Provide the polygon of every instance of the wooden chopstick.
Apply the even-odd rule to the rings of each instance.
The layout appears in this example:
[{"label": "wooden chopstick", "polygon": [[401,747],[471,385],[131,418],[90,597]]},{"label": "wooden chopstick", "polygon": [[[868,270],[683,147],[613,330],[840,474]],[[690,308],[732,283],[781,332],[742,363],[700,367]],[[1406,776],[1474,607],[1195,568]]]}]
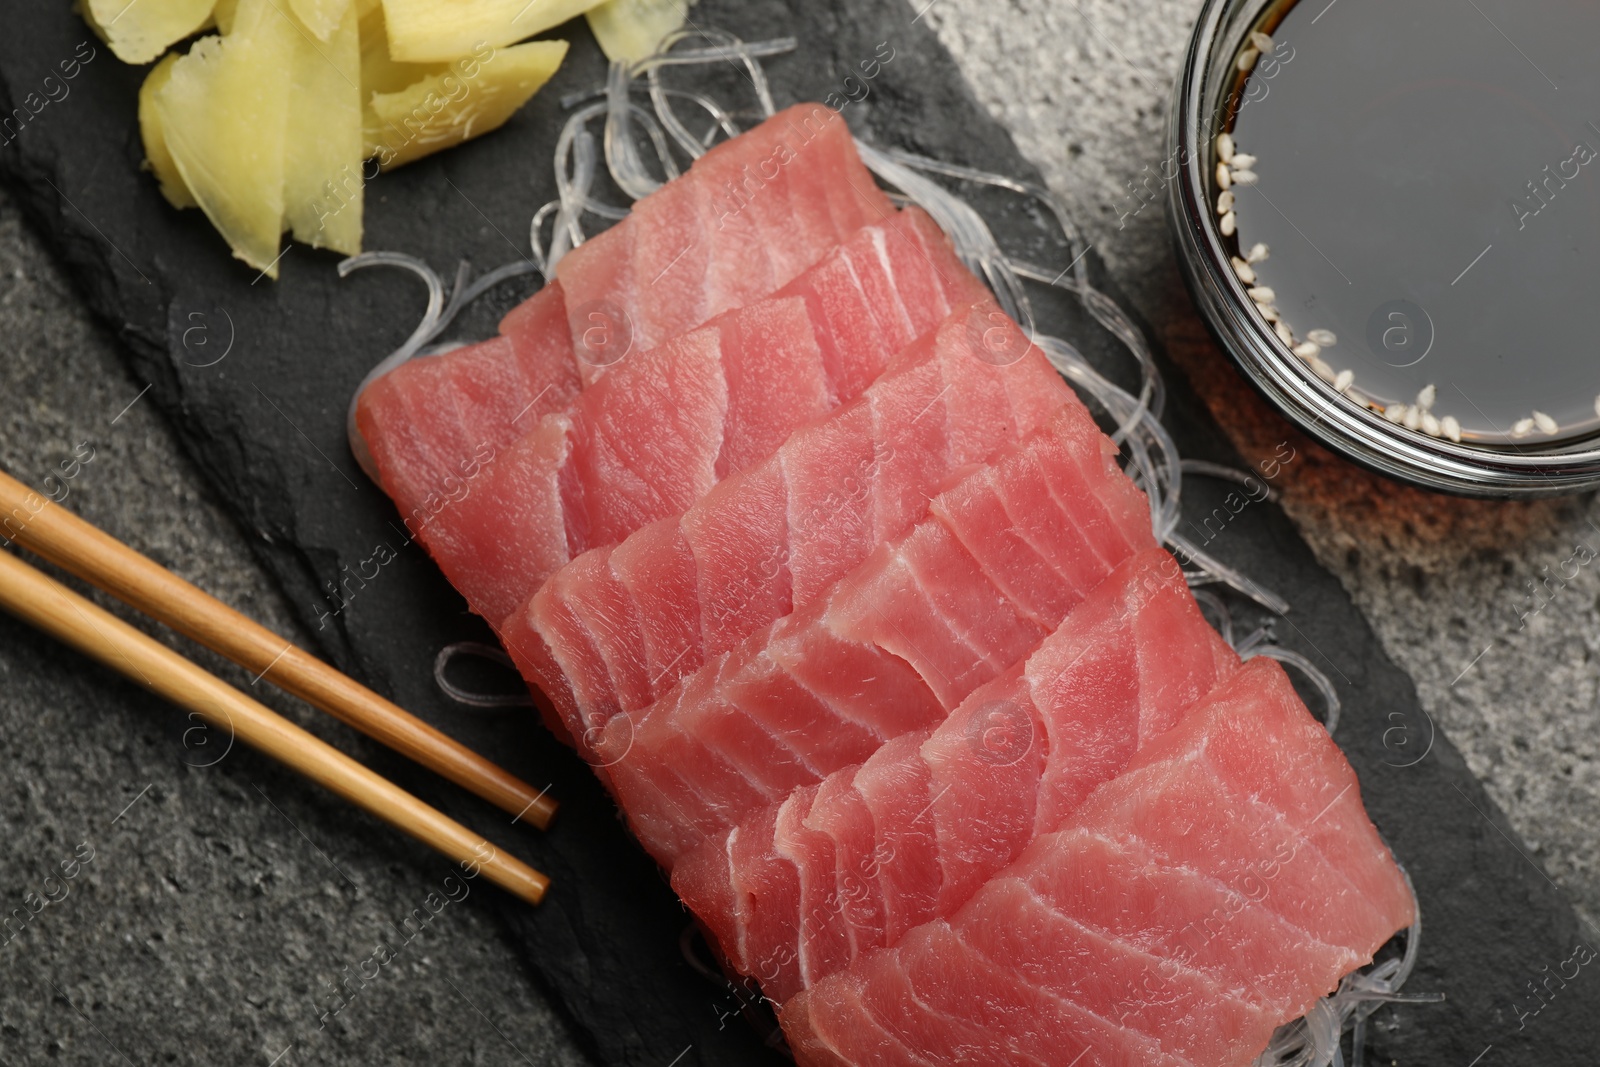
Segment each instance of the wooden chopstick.
[{"label": "wooden chopstick", "polygon": [[244,615],[236,611],[77,516],[0,471],[0,534],[250,671],[518,817],[547,829],[558,807],[553,799]]},{"label": "wooden chopstick", "polygon": [[158,642],[41,573],[11,553],[0,550],[0,607],[179,705],[197,713],[209,723],[286,764],[344,798],[463,865],[463,870],[483,875],[528,903],[539,904],[550,882],[547,877],[513,857],[500,853],[486,840]]}]

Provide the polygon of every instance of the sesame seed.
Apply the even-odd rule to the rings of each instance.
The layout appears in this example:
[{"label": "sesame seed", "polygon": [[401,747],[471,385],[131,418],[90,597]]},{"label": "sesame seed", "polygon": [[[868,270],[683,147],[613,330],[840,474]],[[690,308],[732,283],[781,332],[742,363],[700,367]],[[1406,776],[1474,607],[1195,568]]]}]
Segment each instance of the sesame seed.
[{"label": "sesame seed", "polygon": [[[1248,263],[1253,265],[1265,261],[1269,258],[1270,252],[1268,246],[1264,243],[1257,243],[1246,253],[1245,258]],[[1597,404],[1600,404],[1600,399],[1597,399]]]},{"label": "sesame seed", "polygon": [[1236,64],[1238,70],[1247,73],[1252,70],[1259,56],[1259,50],[1253,47],[1248,47],[1239,54]]},{"label": "sesame seed", "polygon": [[1416,430],[1420,428],[1422,412],[1414,405],[1408,405],[1405,409],[1404,417],[1402,423],[1408,430]]},{"label": "sesame seed", "polygon": [[1416,400],[1416,404],[1421,410],[1426,411],[1430,410],[1434,403],[1436,398],[1436,389],[1434,384],[1430,383],[1421,390],[1418,395]]},{"label": "sesame seed", "polygon": [[1440,427],[1442,435],[1454,442],[1459,443],[1461,439],[1461,429],[1458,420],[1452,416],[1445,416],[1440,421]]},{"label": "sesame seed", "polygon": [[[1332,331],[1325,329],[1314,329],[1308,333],[1307,338],[1324,348],[1334,347],[1337,343],[1337,337]],[[1600,403],[1600,398],[1597,398],[1597,403]]]},{"label": "sesame seed", "polygon": [[1319,357],[1311,360],[1310,365],[1314,373],[1331,385],[1337,378],[1337,374],[1331,366]]},{"label": "sesame seed", "polygon": [[1245,171],[1252,170],[1257,162],[1257,156],[1242,153],[1238,153],[1230,162],[1230,166],[1237,172],[1243,170]]},{"label": "sesame seed", "polygon": [[[1254,271],[1247,262],[1238,257],[1232,257],[1230,261],[1233,268],[1240,281],[1247,286],[1254,285],[1257,279]],[[1597,397],[1597,413],[1600,413],[1600,397]]]},{"label": "sesame seed", "polygon": [[1321,347],[1314,343],[1307,341],[1294,346],[1292,350],[1295,355],[1303,359],[1308,360],[1318,357],[1321,352]]},{"label": "sesame seed", "polygon": [[1407,405],[1403,404],[1393,404],[1384,409],[1384,416],[1389,422],[1399,424],[1403,419],[1407,410]]},{"label": "sesame seed", "polygon": [[1555,419],[1541,411],[1533,411],[1532,416],[1535,424],[1540,431],[1548,435],[1554,435],[1559,431],[1559,427]]},{"label": "sesame seed", "polygon": [[1335,389],[1339,392],[1343,393],[1347,391],[1353,383],[1354,379],[1354,371],[1349,369],[1341,370],[1333,383]]},{"label": "sesame seed", "polygon": [[1257,184],[1259,180],[1258,176],[1254,171],[1243,169],[1235,169],[1232,174],[1232,183],[1239,186],[1253,186]]},{"label": "sesame seed", "polygon": [[1424,433],[1436,437],[1440,435],[1441,429],[1441,421],[1430,412],[1424,411],[1421,416],[1421,427]]},{"label": "sesame seed", "polygon": [[1218,157],[1225,163],[1231,163],[1235,155],[1235,142],[1229,133],[1224,132],[1219,135],[1216,141]]},{"label": "sesame seed", "polygon": [[1261,286],[1250,288],[1247,292],[1251,299],[1259,303],[1274,303],[1276,298],[1275,291],[1269,287]]},{"label": "sesame seed", "polygon": [[1229,190],[1224,190],[1219,194],[1216,207],[1218,214],[1225,214],[1233,210],[1235,203],[1235,194]]},{"label": "sesame seed", "polygon": [[1274,330],[1278,338],[1287,346],[1293,346],[1295,342],[1292,328],[1285,322],[1280,319],[1274,324]]},{"label": "sesame seed", "polygon": [[1267,53],[1273,51],[1274,45],[1273,38],[1265,33],[1260,31],[1255,31],[1250,34],[1249,39],[1252,45],[1261,53]]},{"label": "sesame seed", "polygon": [[1600,416],[1600,396],[1597,396],[1594,407],[1596,412],[1597,416]]},{"label": "sesame seed", "polygon": [[1518,438],[1523,437],[1530,433],[1534,427],[1534,420],[1530,418],[1524,418],[1519,420],[1512,426],[1511,433],[1511,437]]},{"label": "sesame seed", "polygon": [[1229,211],[1222,216],[1219,225],[1220,232],[1224,237],[1232,236],[1236,233],[1237,223],[1235,212]]},{"label": "sesame seed", "polygon": [[1281,316],[1277,309],[1274,305],[1258,303],[1256,306],[1261,315],[1269,322],[1277,322]]},{"label": "sesame seed", "polygon": [[1219,162],[1216,171],[1216,181],[1220,189],[1225,190],[1229,189],[1232,183],[1232,175],[1230,169],[1226,163]]}]

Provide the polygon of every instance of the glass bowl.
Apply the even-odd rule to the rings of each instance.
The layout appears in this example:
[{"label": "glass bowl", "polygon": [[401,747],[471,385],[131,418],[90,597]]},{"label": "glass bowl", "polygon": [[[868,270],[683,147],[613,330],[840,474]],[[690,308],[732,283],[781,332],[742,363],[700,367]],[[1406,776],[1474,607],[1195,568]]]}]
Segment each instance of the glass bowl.
[{"label": "glass bowl", "polygon": [[1272,33],[1294,4],[1291,0],[1208,0],[1201,12],[1176,85],[1169,119],[1168,214],[1185,280],[1212,333],[1248,381],[1294,424],[1333,450],[1370,469],[1429,489],[1473,496],[1515,497],[1571,493],[1600,486],[1600,440],[1593,436],[1557,442],[1459,442],[1410,430],[1338,391],[1292,351],[1260,313],[1231,261],[1235,255],[1215,207],[1219,193],[1217,135],[1230,129],[1248,83],[1237,62],[1254,32]]}]

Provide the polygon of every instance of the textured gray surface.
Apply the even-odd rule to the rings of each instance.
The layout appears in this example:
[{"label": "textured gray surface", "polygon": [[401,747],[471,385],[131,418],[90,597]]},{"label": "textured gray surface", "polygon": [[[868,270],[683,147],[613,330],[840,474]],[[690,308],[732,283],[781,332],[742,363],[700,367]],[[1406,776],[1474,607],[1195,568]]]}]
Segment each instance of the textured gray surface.
[{"label": "textured gray surface", "polygon": [[[60,903],[44,907],[0,953],[0,1063],[215,1062],[291,1063],[580,1063],[477,901],[450,906],[322,1032],[310,1003],[369,953],[445,874],[428,854],[248,752],[236,749],[218,763],[182,717],[99,670],[80,665],[14,623],[0,619],[0,739],[8,772],[0,782],[0,911],[24,906],[27,893],[62,895],[45,877],[83,841],[95,850]],[[1288,473],[1287,503],[1309,541],[1358,598],[1394,657],[1416,677],[1426,707],[1450,733],[1554,876],[1590,915],[1600,914],[1594,831],[1600,820],[1594,729],[1599,578],[1590,564],[1520,631],[1514,609],[1527,607],[1526,583],[1558,569],[1578,537],[1600,549],[1588,500],[1555,505],[1477,505],[1400,492],[1312,451],[1312,461]],[[1128,187],[1161,161],[1167,92],[1197,4],[1184,0],[1016,0],[940,0],[928,13],[985,101],[1073,206],[1123,284],[1217,404],[1249,406],[1201,335],[1171,262],[1163,219],[1154,205],[1132,215]],[[133,400],[140,391],[8,203],[0,200],[0,326],[8,346],[0,365],[0,465],[36,486],[85,440],[95,456],[69,484],[68,505],[253,616],[288,633],[288,614],[153,412]],[[269,693],[266,699],[359,757],[368,750],[360,739]],[[1255,410],[1239,431],[1241,448],[1285,430]]]}]

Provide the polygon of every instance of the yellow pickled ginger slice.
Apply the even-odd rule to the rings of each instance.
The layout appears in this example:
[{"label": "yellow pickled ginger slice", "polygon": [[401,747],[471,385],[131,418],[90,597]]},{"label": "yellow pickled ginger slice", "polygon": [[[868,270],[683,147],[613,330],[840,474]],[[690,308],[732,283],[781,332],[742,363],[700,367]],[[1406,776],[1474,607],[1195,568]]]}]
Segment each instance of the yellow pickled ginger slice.
[{"label": "yellow pickled ginger slice", "polygon": [[301,32],[272,0],[238,0],[231,31],[226,37],[205,36],[173,64],[167,83],[153,94],[155,109],[171,158],[186,187],[240,259],[275,278],[284,214],[285,139],[289,109],[290,82],[283,73],[293,67]]},{"label": "yellow pickled ginger slice", "polygon": [[483,51],[482,57],[471,56],[455,61],[446,72],[432,74],[396,92],[374,94],[370,103],[377,128],[368,131],[367,152],[376,157],[381,168],[389,169],[488,132],[503,124],[556,73],[569,48],[565,41],[540,41]]},{"label": "yellow pickled ginger slice", "polygon": [[171,45],[199,31],[211,18],[216,0],[85,0],[84,12],[88,20],[118,58],[130,64],[141,65],[155,60]]},{"label": "yellow pickled ginger slice", "polygon": [[293,65],[285,72],[290,84],[285,146],[283,203],[285,222],[297,241],[351,255],[360,252],[363,208],[362,174],[363,160],[361,62],[357,13],[348,1],[336,27],[325,42],[319,43],[297,34]]},{"label": "yellow pickled ginger slice", "polygon": [[655,53],[662,39],[685,24],[688,16],[687,8],[694,0],[607,0],[586,12],[586,18],[591,30],[609,60],[635,62]]},{"label": "yellow pickled ginger slice", "polygon": [[595,6],[600,0],[383,0],[390,53],[394,59],[409,62],[444,62],[473,53],[483,47],[498,48],[520,41],[575,17]]},{"label": "yellow pickled ginger slice", "polygon": [[166,139],[155,104],[155,96],[169,81],[174,64],[180,59],[179,53],[169,53],[150,72],[141,86],[138,105],[138,117],[146,158],[146,167],[155,174],[162,194],[174,207],[181,209],[198,206],[178,171],[166,143]]}]

